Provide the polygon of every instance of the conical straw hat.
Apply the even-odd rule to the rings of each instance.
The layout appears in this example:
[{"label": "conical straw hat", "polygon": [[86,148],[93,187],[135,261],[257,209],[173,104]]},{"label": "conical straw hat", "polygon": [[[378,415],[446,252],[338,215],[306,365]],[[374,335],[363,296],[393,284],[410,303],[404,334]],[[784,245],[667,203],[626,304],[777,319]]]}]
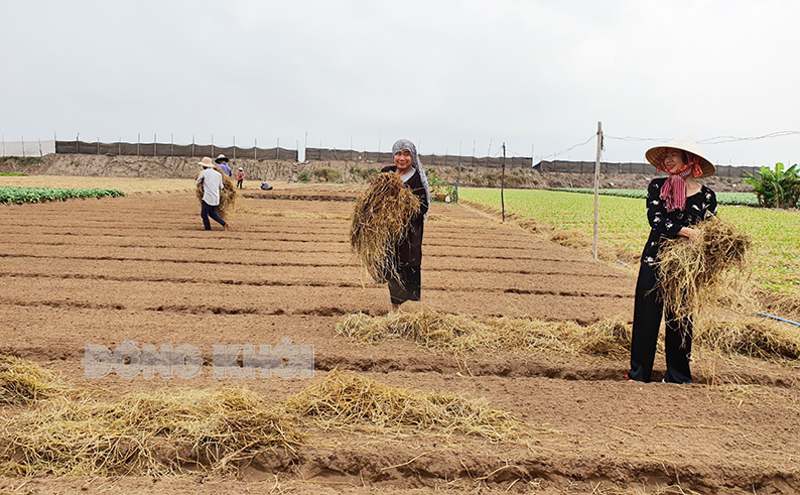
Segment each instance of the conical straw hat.
[{"label": "conical straw hat", "polygon": [[703,172],[701,177],[705,177],[714,175],[716,171],[715,167],[708,158],[705,157],[703,152],[695,141],[689,135],[681,138],[675,139],[663,145],[651,148],[645,153],[646,158],[650,164],[660,169],[663,163],[666,152],[668,148],[683,150],[688,152],[696,156],[700,160],[701,166]]}]

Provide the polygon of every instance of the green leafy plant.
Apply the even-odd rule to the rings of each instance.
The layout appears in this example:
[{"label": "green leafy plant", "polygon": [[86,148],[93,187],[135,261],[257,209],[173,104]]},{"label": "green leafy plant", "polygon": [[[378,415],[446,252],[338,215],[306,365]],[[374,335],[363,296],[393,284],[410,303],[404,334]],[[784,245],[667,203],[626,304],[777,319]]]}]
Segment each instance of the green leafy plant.
[{"label": "green leafy plant", "polygon": [[106,196],[115,197],[124,196],[124,192],[114,189],[107,190],[103,189],[72,189],[50,188],[39,188],[6,186],[0,187],[0,203],[38,203],[50,201],[64,200],[74,198],[98,198]]},{"label": "green leafy plant", "polygon": [[775,166],[774,171],[767,167],[762,167],[757,177],[748,173],[743,181],[753,186],[758,199],[759,205],[771,208],[793,208],[797,206],[800,198],[800,175],[796,163],[784,171],[784,164],[779,162]]},{"label": "green leafy plant", "polygon": [[313,171],[313,175],[317,181],[332,182],[341,182],[342,178],[342,172],[339,170],[328,168],[321,168]]},{"label": "green leafy plant", "polygon": [[310,181],[309,175],[308,172],[304,172],[306,171],[302,172],[298,175],[297,180],[299,182],[303,182],[305,183]]}]

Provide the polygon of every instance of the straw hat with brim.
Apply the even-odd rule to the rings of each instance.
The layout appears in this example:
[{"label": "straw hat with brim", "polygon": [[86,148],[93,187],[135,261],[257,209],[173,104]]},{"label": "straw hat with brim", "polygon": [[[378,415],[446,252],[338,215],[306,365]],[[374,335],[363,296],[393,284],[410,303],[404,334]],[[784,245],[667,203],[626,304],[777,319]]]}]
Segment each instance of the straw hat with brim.
[{"label": "straw hat with brim", "polygon": [[210,157],[204,157],[198,164],[202,165],[205,168],[210,168],[215,166]]},{"label": "straw hat with brim", "polygon": [[216,158],[215,162],[218,163],[220,163],[224,161],[226,162],[230,160],[223,154],[221,154]]},{"label": "straw hat with brim", "polygon": [[702,172],[701,177],[707,177],[715,174],[716,170],[714,166],[709,159],[705,157],[703,152],[695,141],[689,135],[682,138],[675,139],[663,145],[651,148],[646,152],[645,156],[649,163],[659,169],[663,166],[664,159],[667,149],[670,148],[686,151],[696,156],[700,161]]}]

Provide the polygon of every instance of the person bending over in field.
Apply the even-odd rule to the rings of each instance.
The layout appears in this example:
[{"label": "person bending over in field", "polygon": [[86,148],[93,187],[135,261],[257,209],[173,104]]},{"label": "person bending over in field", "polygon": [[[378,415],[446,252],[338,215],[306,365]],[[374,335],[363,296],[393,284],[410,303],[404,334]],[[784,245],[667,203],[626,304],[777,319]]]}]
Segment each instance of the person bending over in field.
[{"label": "person bending over in field", "polygon": [[227,224],[218,214],[217,209],[220,203],[220,193],[224,186],[222,174],[214,169],[215,165],[212,161],[210,157],[204,157],[198,164],[202,165],[204,169],[199,175],[196,181],[197,186],[202,185],[204,193],[201,203],[201,215],[205,230],[211,230],[209,216],[225,228],[225,230],[230,230]]},{"label": "person bending over in field", "polygon": [[421,294],[421,263],[424,220],[430,204],[430,190],[425,172],[421,165],[415,146],[411,141],[401,139],[394,143],[392,148],[394,165],[383,168],[380,172],[394,172],[398,174],[406,187],[410,189],[420,200],[420,210],[413,215],[405,234],[400,243],[396,248],[397,257],[396,261],[397,277],[389,277],[388,284],[393,313],[399,312],[401,304],[408,300],[419,301]]},{"label": "person bending over in field", "polygon": [[665,319],[665,349],[667,370],[663,382],[684,384],[691,383],[690,360],[692,341],[692,318],[676,318],[670,310],[664,311],[663,298],[656,287],[658,276],[656,262],[659,250],[665,240],[679,237],[688,237],[693,242],[701,241],[699,228],[692,228],[709,214],[716,215],[717,200],[713,191],[695,179],[714,175],[715,168],[702,152],[694,140],[688,136],[650,149],[646,153],[646,159],[659,170],[670,174],[667,178],[656,178],[649,184],[646,203],[647,215],[651,228],[649,237],[643,250],[638,278],[636,286],[631,353],[631,369],[625,376],[630,381],[650,382],[655,356],[659,330],[663,312]]}]

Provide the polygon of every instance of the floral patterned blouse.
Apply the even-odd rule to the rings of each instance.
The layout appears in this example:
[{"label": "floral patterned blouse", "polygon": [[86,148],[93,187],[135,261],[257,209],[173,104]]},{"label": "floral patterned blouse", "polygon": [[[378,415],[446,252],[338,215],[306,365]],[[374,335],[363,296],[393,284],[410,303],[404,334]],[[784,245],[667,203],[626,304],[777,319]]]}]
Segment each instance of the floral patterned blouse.
[{"label": "floral patterned blouse", "polygon": [[667,178],[657,178],[649,183],[647,198],[647,216],[651,229],[649,237],[643,251],[641,261],[652,266],[658,253],[660,246],[664,240],[676,238],[681,228],[695,225],[709,215],[717,215],[717,203],[715,193],[710,189],[703,185],[700,192],[686,198],[686,204],[684,210],[675,210],[667,213],[666,202],[660,198],[661,189]]}]

